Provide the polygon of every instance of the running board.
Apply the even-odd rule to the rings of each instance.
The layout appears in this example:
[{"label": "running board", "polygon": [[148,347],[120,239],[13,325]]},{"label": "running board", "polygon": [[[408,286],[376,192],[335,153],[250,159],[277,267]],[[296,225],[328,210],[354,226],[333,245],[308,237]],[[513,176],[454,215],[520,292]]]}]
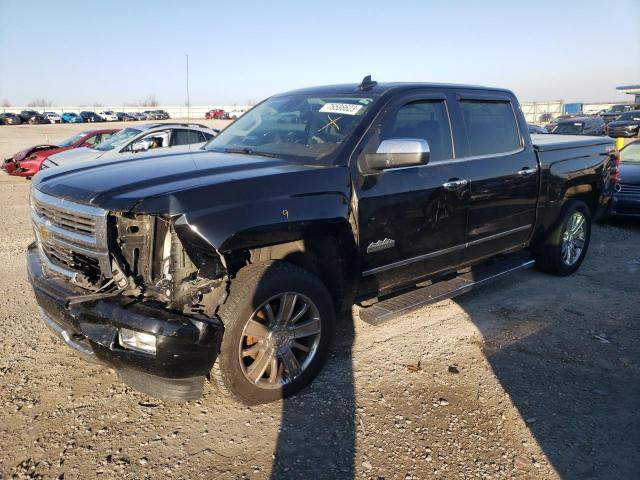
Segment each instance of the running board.
[{"label": "running board", "polygon": [[497,258],[487,263],[473,267],[470,271],[461,274],[451,279],[433,283],[428,286],[416,289],[381,301],[369,307],[361,308],[359,312],[360,319],[369,324],[377,325],[421,307],[441,301],[469,291],[472,289],[495,280],[505,275],[533,267],[535,262],[528,252],[524,251]]}]

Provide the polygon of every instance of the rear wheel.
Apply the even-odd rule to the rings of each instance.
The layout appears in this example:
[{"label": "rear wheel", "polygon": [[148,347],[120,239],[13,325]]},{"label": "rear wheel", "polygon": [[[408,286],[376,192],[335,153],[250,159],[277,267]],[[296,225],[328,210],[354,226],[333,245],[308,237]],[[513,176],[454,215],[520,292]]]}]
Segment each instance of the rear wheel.
[{"label": "rear wheel", "polygon": [[229,297],[218,313],[226,328],[220,354],[214,366],[213,373],[220,390],[245,404],[256,404],[270,402],[296,393],[310,382],[319,372],[327,357],[334,326],[334,307],[332,299],[323,283],[311,273],[287,262],[275,262],[250,266],[240,271],[232,283]]},{"label": "rear wheel", "polygon": [[560,276],[565,276],[574,273],[580,266],[586,254],[589,245],[591,230],[591,214],[586,204],[579,200],[569,200],[557,224],[549,233],[545,241],[535,252],[537,266],[542,270]]}]

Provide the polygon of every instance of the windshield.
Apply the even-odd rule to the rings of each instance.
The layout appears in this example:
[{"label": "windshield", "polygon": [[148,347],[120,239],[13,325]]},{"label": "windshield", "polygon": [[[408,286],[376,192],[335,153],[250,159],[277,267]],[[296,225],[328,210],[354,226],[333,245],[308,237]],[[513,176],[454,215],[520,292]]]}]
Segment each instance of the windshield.
[{"label": "windshield", "polygon": [[373,97],[353,95],[349,96],[324,96],[290,95],[272,97],[246,113],[207,144],[206,149],[218,152],[231,152],[275,156],[303,163],[311,163],[324,159],[335,151],[351,133],[373,102]]},{"label": "windshield", "polygon": [[70,146],[77,142],[78,141],[88,133],[86,132],[81,132],[68,138],[58,145],[64,147]]},{"label": "windshield", "polygon": [[142,132],[140,130],[132,128],[126,128],[116,133],[107,140],[101,143],[94,147],[94,149],[102,151],[106,151],[111,150],[115,148],[119,148],[125,145],[129,139]]},{"label": "windshield", "polygon": [[630,144],[624,148],[620,152],[620,161],[623,163],[635,163],[640,164],[640,142],[635,142]]},{"label": "windshield", "polygon": [[579,122],[564,122],[557,125],[554,129],[552,133],[561,134],[580,134],[583,130],[584,124]]},{"label": "windshield", "polygon": [[617,118],[617,120],[633,120],[637,121],[640,120],[640,111],[630,111],[632,112],[628,112],[624,113]]}]

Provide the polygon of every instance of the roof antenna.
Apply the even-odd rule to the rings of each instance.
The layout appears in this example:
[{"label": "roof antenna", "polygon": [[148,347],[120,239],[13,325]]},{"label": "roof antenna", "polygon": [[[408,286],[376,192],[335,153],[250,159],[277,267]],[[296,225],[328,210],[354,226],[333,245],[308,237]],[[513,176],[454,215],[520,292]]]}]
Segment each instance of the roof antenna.
[{"label": "roof antenna", "polygon": [[372,81],[371,76],[372,75],[368,75],[363,78],[363,79],[360,85],[358,86],[358,90],[362,91],[369,90],[376,86],[379,83],[376,81]]}]

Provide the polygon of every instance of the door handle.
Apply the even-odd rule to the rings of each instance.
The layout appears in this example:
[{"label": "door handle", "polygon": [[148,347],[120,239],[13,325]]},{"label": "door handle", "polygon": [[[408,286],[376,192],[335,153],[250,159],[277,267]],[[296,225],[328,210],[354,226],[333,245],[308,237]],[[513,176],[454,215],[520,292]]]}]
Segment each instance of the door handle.
[{"label": "door handle", "polygon": [[535,168],[530,168],[526,167],[517,172],[517,175],[522,176],[526,176],[531,175],[537,172],[537,169]]},{"label": "door handle", "polygon": [[467,185],[468,184],[468,180],[464,179],[460,180],[453,180],[453,179],[445,183],[441,186],[447,190],[456,190]]}]

